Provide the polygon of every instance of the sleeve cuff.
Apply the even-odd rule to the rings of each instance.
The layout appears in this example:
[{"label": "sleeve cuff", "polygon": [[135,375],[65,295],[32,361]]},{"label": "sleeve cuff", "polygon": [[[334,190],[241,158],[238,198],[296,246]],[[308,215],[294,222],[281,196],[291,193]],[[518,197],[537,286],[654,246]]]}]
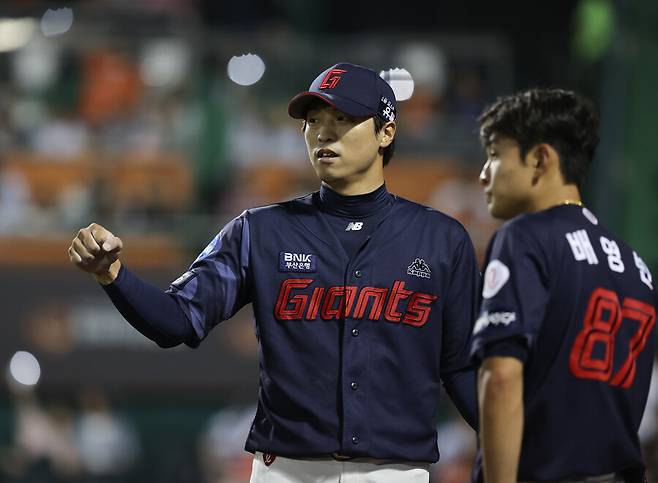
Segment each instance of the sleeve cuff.
[{"label": "sleeve cuff", "polygon": [[477,363],[481,363],[485,358],[498,356],[507,357],[513,357],[519,360],[523,363],[527,361],[529,354],[529,350],[525,338],[521,337],[515,337],[513,338],[505,339],[494,341],[483,345],[473,353],[472,357]]}]

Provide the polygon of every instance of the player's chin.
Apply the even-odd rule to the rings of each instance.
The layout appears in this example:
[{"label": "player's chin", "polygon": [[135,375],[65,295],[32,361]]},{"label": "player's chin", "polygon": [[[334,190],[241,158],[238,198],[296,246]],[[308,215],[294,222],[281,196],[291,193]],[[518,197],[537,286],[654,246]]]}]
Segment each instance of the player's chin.
[{"label": "player's chin", "polygon": [[327,182],[339,180],[341,178],[340,171],[336,166],[323,164],[321,165],[314,165],[314,167],[316,174],[321,181]]},{"label": "player's chin", "polygon": [[506,220],[514,216],[510,211],[505,205],[501,203],[497,203],[495,199],[492,198],[488,200],[487,205],[488,210],[491,216],[494,218],[502,220]]}]

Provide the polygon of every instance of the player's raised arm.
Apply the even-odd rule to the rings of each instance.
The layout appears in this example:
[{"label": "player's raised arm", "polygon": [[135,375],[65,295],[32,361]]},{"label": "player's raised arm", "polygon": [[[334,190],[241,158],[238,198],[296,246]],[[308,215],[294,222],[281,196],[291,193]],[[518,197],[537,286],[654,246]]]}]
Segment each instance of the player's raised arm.
[{"label": "player's raised arm", "polygon": [[93,274],[97,281],[104,285],[111,283],[116,279],[121,265],[119,258],[123,245],[122,240],[104,227],[94,222],[85,228],[80,229],[70,246],[68,252],[71,262],[81,270]]},{"label": "player's raised arm", "polygon": [[92,222],[90,225],[79,230],[68,250],[69,257],[72,263],[81,270],[92,274],[97,281],[101,284],[113,303],[126,320],[141,333],[163,347],[173,347],[183,342],[194,341],[194,330],[177,303],[168,295],[156,287],[140,279],[122,266],[119,256],[123,247],[122,240],[104,227]]}]

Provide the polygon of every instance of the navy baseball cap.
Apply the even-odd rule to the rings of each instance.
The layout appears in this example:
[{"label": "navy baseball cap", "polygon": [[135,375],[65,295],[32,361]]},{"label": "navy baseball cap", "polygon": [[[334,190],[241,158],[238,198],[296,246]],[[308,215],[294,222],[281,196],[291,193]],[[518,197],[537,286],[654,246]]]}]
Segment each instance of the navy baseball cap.
[{"label": "navy baseball cap", "polygon": [[339,63],[323,71],[312,83],[308,90],[300,93],[291,99],[288,108],[289,116],[298,119],[304,119],[309,106],[313,100],[320,99],[338,110],[355,117],[368,117],[377,116],[386,121],[394,121],[396,117],[396,102],[395,95],[390,85],[374,71],[365,67],[348,63]]}]

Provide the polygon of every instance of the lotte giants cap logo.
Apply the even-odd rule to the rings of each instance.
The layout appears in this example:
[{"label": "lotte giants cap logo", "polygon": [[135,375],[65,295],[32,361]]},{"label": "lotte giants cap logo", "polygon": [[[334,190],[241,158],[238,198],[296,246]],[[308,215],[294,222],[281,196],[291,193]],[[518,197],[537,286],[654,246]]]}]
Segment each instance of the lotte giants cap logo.
[{"label": "lotte giants cap logo", "polygon": [[288,111],[291,117],[298,119],[304,119],[311,102],[316,99],[320,99],[338,110],[355,117],[368,117],[377,116],[386,121],[394,121],[396,117],[396,102],[395,95],[390,85],[374,71],[362,66],[346,63],[339,63],[325,70],[314,80],[309,89],[296,95],[289,103]]},{"label": "lotte giants cap logo", "polygon": [[324,77],[319,87],[321,89],[331,89],[335,88],[338,83],[339,83],[341,79],[341,74],[348,72],[343,69],[330,69]]}]

